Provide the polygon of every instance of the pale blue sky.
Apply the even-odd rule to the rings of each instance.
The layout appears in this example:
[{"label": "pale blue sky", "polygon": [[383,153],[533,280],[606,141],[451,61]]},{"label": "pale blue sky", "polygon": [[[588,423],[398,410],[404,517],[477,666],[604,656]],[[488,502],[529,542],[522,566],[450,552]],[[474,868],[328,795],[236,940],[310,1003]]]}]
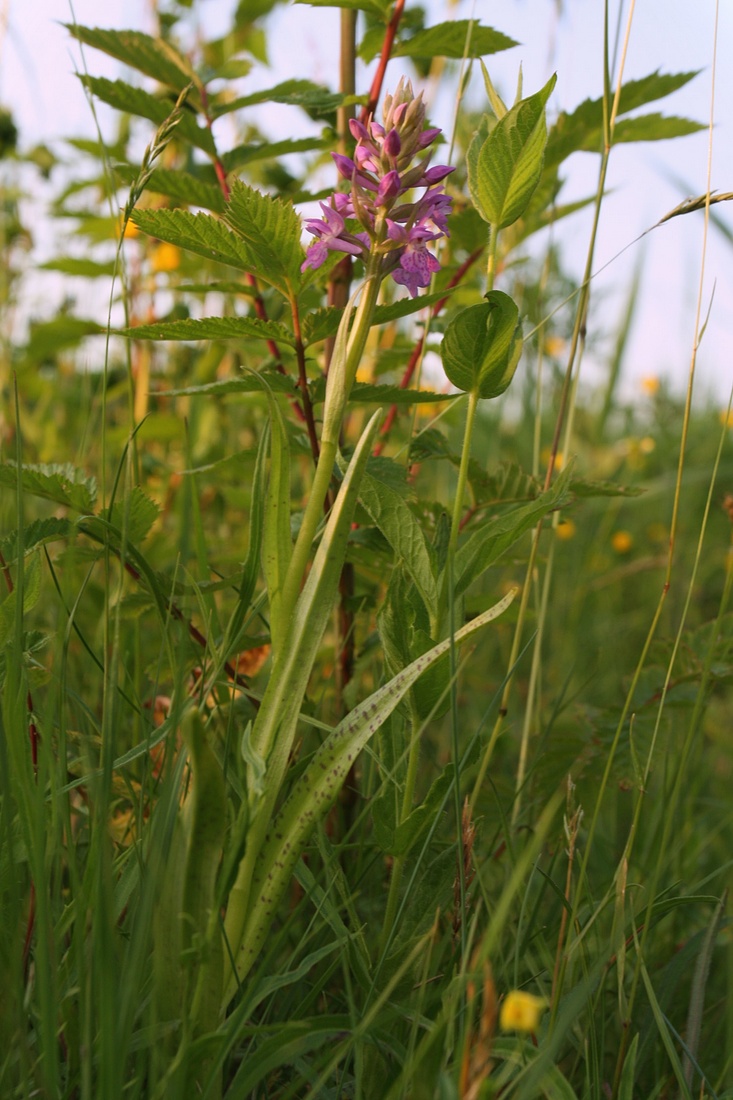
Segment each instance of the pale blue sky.
[{"label": "pale blue sky", "polygon": [[[512,95],[519,63],[523,65],[526,92],[537,89],[555,69],[559,79],[548,110],[571,109],[587,96],[600,95],[603,0],[564,0],[560,16],[553,0],[515,0],[501,4],[478,0],[451,5],[450,14],[463,18],[473,15],[523,43],[517,48],[487,60],[495,83]],[[93,131],[89,109],[73,72],[79,53],[59,24],[71,17],[65,0],[0,0],[0,21],[6,8],[8,26],[0,44],[0,101],[13,107],[25,145]],[[692,345],[702,237],[702,214],[677,219],[646,237],[644,283],[626,366],[625,393],[637,393],[640,377],[665,374],[680,388],[685,383]],[[708,137],[707,133],[672,141],[617,148],[612,155],[606,202],[596,251],[598,269],[684,197],[671,178],[683,178],[690,194],[702,193],[705,187]],[[709,119],[715,6],[712,0],[698,0],[691,15],[689,0],[639,0],[636,6],[624,78],[639,78],[658,68],[665,72],[703,69],[692,83],[661,104],[660,109],[705,121]],[[338,17],[333,12],[299,6],[276,9],[271,36],[272,70],[252,73],[249,87],[262,87],[293,74],[334,84]],[[712,315],[699,356],[699,392],[713,391],[722,401],[733,381],[733,248],[712,230],[706,272],[706,306],[714,281],[716,286]],[[720,13],[712,188],[733,192],[733,3],[723,0]],[[150,0],[75,0],[76,20],[89,25],[150,29]],[[596,281],[603,303],[591,317],[591,324],[611,331],[640,249],[636,245],[609,266]],[[568,164],[566,199],[588,195],[596,185],[597,157],[577,153]],[[583,214],[564,224],[560,235],[570,270],[582,270],[590,219]],[[224,25],[232,0],[207,0],[198,6],[208,33]],[[114,62],[90,50],[86,57],[93,73],[114,76],[119,71]],[[292,134],[293,111],[285,108],[267,124]],[[436,106],[441,125],[450,126],[451,98],[445,94]],[[432,22],[447,17],[445,0],[432,0]],[[733,206],[721,205],[716,210],[733,231]],[[391,63],[388,85],[400,75],[400,62]],[[477,73],[471,92],[477,99],[483,90]]]}]

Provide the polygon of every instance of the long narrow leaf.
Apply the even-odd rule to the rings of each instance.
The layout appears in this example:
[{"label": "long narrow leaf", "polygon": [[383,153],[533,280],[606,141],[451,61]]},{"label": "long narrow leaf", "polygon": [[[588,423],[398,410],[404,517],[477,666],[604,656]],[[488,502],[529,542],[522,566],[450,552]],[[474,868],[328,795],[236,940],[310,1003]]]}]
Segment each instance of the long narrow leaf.
[{"label": "long narrow leaf", "polygon": [[[453,639],[446,639],[395,676],[350,713],[325,741],[287,799],[272,825],[256,866],[252,884],[252,903],[237,961],[240,980],[258,956],[272,919],[274,907],[288,885],[296,863],[316,823],[325,817],[356,757],[423,673],[450,649]],[[513,600],[517,590],[512,590],[507,596],[456,633],[455,642],[463,641],[500,616]]]}]

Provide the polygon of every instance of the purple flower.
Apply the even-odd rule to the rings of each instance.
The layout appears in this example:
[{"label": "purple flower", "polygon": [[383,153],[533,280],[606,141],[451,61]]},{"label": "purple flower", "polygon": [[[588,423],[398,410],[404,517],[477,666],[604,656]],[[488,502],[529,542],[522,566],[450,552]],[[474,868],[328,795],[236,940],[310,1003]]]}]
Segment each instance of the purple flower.
[{"label": "purple flower", "polygon": [[[332,251],[379,259],[382,277],[391,274],[397,284],[406,286],[413,298],[441,266],[426,245],[448,234],[447,219],[451,209],[451,199],[439,185],[454,169],[449,165],[430,166],[431,152],[425,152],[440,134],[440,129],[425,127],[425,110],[421,94],[415,97],[410,82],[402,79],[393,95],[386,96],[383,110],[384,126],[370,118],[366,124],[356,119],[349,120],[349,129],[357,144],[353,158],[337,153],[332,153],[339,175],[351,186],[349,191],[336,192],[327,203],[320,203],[324,218],[307,220],[304,227],[317,239],[309,246],[303,268],[318,268]],[[411,201],[405,199],[409,191],[425,187],[424,193]],[[357,231],[347,228],[348,221],[360,223]]]},{"label": "purple flower", "polygon": [[416,297],[420,288],[429,286],[433,274],[440,270],[440,263],[427,249],[425,242],[419,240],[407,245],[400,255],[398,268],[391,273],[395,282],[408,288],[411,297]]},{"label": "purple flower", "polygon": [[304,271],[309,267],[316,269],[322,265],[331,250],[357,255],[368,249],[370,243],[368,234],[350,234],[345,232],[345,221],[341,214],[331,206],[324,203],[320,203],[324,216],[323,220],[310,218],[305,224],[306,230],[319,238],[308,248],[306,258],[300,269]]}]

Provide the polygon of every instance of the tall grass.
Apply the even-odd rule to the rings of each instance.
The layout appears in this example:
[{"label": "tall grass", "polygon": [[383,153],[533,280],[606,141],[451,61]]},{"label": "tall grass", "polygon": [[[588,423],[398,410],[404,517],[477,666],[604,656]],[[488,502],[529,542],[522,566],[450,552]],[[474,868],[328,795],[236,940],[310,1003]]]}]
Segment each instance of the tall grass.
[{"label": "tall grass", "polygon": [[[0,813],[0,1096],[114,1100],[119,1097],[600,1098],[733,1096],[730,933],[726,908],[730,866],[731,501],[730,412],[693,402],[696,354],[705,329],[703,289],[711,191],[675,212],[701,220],[700,282],[684,398],[662,380],[628,403],[618,387],[633,312],[629,301],[597,390],[581,380],[610,158],[629,133],[629,96],[641,108],[687,82],[654,74],[629,90],[623,64],[635,21],[631,4],[616,53],[607,28],[597,106],[555,119],[551,85],[506,104],[483,67],[487,116],[472,118],[458,98],[450,231],[422,313],[404,313],[383,265],[387,237],[379,218],[365,257],[307,272],[290,203],[307,201],[336,137],[347,151],[349,100],[311,85],[280,89],[275,98],[315,119],[312,140],[272,145],[252,129],[228,152],[217,148],[215,118],[229,110],[228,86],[268,29],[267,12],[233,15],[232,37],[179,53],[184,17],[161,17],[159,39],[70,27],[92,72],[91,50],[106,50],[166,93],[155,98],[84,75],[89,94],[131,114],[149,144],[137,159],[128,117],[66,188],[54,213],[75,216],[80,240],[101,242],[100,259],[59,256],[58,269],[112,280],[101,370],[82,376],[70,351],[95,326],[59,316],[7,349],[2,498]],[[581,283],[575,287],[542,227],[564,216],[558,172],[575,149],[597,152],[598,179]],[[369,107],[381,102],[385,62],[416,31],[415,12],[397,2],[370,31],[378,61]],[[464,55],[461,73],[418,59],[426,84],[463,80],[470,60],[501,48],[470,20],[456,52],[454,22],[440,26],[440,49]],[[5,318],[16,290],[17,209],[4,188]],[[447,374],[467,396],[439,398],[420,379],[424,353],[440,351]],[[524,128],[495,173],[483,152],[521,108]],[[357,22],[343,14],[342,94],[353,88]],[[650,140],[664,131],[655,113],[637,125]],[[676,118],[666,127],[681,136],[695,125]]]}]

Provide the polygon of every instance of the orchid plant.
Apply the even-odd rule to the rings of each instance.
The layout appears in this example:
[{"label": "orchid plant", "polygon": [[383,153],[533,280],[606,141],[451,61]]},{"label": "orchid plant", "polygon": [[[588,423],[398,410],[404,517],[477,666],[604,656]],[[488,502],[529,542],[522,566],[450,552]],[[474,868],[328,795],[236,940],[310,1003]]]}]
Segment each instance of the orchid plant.
[{"label": "orchid plant", "polygon": [[[373,957],[356,924],[348,929],[319,886],[311,895],[348,950],[356,943],[369,1005],[412,976],[428,938],[399,945],[397,931],[411,857],[454,797],[455,968],[464,977],[471,957],[487,968],[494,923],[473,955],[466,900],[471,868],[471,807],[487,775],[498,733],[471,739],[472,790],[465,777],[457,731],[458,651],[510,608],[518,589],[513,583],[490,597],[473,587],[508,549],[532,532],[532,549],[508,663],[491,671],[491,692],[507,691],[519,654],[542,521],[566,503],[575,484],[570,461],[554,476],[562,410],[546,479],[511,471],[516,492],[475,497],[486,475],[473,458],[478,410],[510,387],[525,351],[520,306],[499,282],[504,259],[526,236],[581,204],[557,211],[558,164],[575,149],[594,148],[608,102],[585,104],[577,119],[548,133],[546,110],[555,82],[505,104],[482,62],[486,106],[458,165],[434,163],[443,136],[407,76],[376,106],[403,4],[397,2],[385,32],[378,78],[358,117],[347,117],[355,98],[291,82],[273,91],[273,100],[347,114],[341,129],[290,151],[328,151],[339,182],[326,198],[284,186],[279,196],[266,173],[238,179],[238,169],[258,160],[257,142],[221,154],[214,138],[216,119],[262,100],[222,92],[217,82],[248,70],[221,45],[199,66],[166,38],[72,26],[74,37],[161,81],[165,96],[85,75],[88,94],[158,125],[140,164],[115,167],[129,190],[119,223],[115,273],[127,248],[148,240],[159,256],[162,248],[205,265],[206,276],[184,288],[237,303],[219,316],[128,317],[114,332],[137,350],[153,341],[236,341],[244,347],[239,373],[158,392],[159,400],[203,402],[246,393],[265,415],[253,422],[247,534],[233,552],[241,564],[234,575],[205,581],[158,570],[140,547],[159,514],[144,490],[139,438],[151,401],[145,357],[129,363],[129,435],[111,489],[103,482],[101,509],[94,481],[72,467],[23,466],[19,442],[15,463],[1,466],[7,484],[18,485],[18,531],[3,542],[12,569],[51,540],[81,538],[94,563],[120,561],[123,580],[146,592],[164,642],[152,682],[169,675],[169,696],[160,720],[135,701],[134,732],[118,750],[118,700],[130,701],[128,681],[105,671],[99,760],[67,776],[64,712],[46,725],[61,730],[57,761],[52,760],[53,739],[39,734],[32,695],[11,661],[6,665],[5,725],[20,730],[30,711],[31,763],[12,745],[28,797],[44,791],[40,817],[78,788],[94,790],[93,855],[103,901],[109,876],[105,809],[116,780],[138,767],[156,780],[155,798],[138,798],[143,829],[98,936],[124,928],[144,996],[124,998],[119,1012],[130,1046],[148,1044],[145,1097],[254,1096],[262,1078],[229,1056],[261,999],[293,976],[269,974],[270,950],[293,876],[309,883],[304,855],[314,839],[325,848],[327,817],[364,749],[373,757],[383,788],[364,790],[385,867],[385,893]],[[407,498],[404,454],[384,456],[399,403],[418,405],[440,397],[413,384],[435,318],[435,339],[464,438],[458,454],[436,433],[433,444],[458,472],[442,498],[414,508]],[[360,612],[375,658],[367,677],[354,677],[339,694],[337,719],[310,696],[327,644],[346,647],[354,601],[347,582],[362,535],[379,547],[374,601]],[[370,384],[357,379],[377,330],[421,311],[425,322],[399,384]],[[4,629],[25,658],[34,651],[21,626],[40,591],[38,553],[19,573],[19,588],[3,605]],[[429,727],[452,707],[449,762],[424,796],[417,779],[420,747]],[[479,59],[512,41],[472,21],[444,24],[449,56]],[[98,1057],[104,1098],[126,1090],[126,1062],[111,1040]],[[33,883],[43,877],[46,857],[36,819],[21,814]],[[41,896],[38,915],[32,903],[25,943],[37,940],[40,981],[55,973],[36,922],[51,924]],[[48,498],[65,513],[23,526],[21,492]],[[111,668],[124,667],[119,642],[120,597],[103,623]],[[363,1068],[364,1096],[385,1097],[376,1044]],[[242,673],[238,660],[253,631],[267,660],[261,673]],[[197,505],[190,503],[195,554],[208,579],[208,562]],[[437,48],[429,29],[407,40],[408,57],[432,56]],[[662,93],[656,76],[628,96],[630,110]],[[173,639],[181,629],[200,661],[176,660]],[[58,1045],[59,1024],[51,1012],[45,1035],[46,1063]],[[319,203],[321,216],[300,217],[291,197]],[[93,1095],[90,1072],[79,1066],[83,1098]],[[300,735],[310,724],[321,741],[304,749]],[[74,935],[80,935],[96,898],[75,918]],[[540,839],[559,802],[554,798],[536,830]],[[112,382],[105,365],[101,416]],[[50,1069],[44,1091],[60,1094]],[[387,980],[384,961],[401,955]],[[244,3],[236,18],[251,29]],[[71,836],[71,811],[59,831]],[[309,1071],[314,1096],[323,1081]],[[88,989],[71,971],[68,985]],[[67,645],[77,605],[68,614]],[[75,886],[87,880],[74,864]]]}]

